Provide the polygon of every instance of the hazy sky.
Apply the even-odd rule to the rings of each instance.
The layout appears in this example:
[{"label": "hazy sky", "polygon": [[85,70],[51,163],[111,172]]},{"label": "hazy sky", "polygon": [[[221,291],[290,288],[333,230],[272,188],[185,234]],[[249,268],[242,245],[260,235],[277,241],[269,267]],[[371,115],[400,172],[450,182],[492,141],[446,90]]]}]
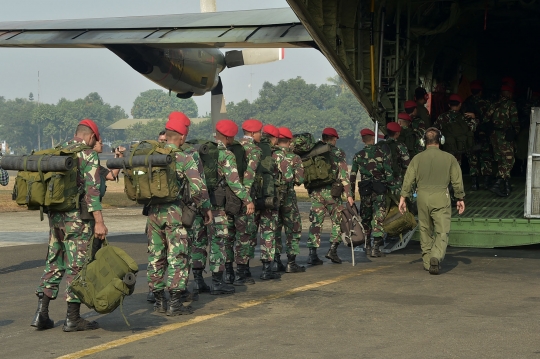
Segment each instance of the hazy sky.
[{"label": "hazy sky", "polygon": [[[142,91],[159,87],[136,72],[111,52],[105,49],[30,49],[0,48],[0,95],[8,99],[19,97],[27,98],[31,91],[37,100],[38,86],[38,70],[40,74],[40,100],[46,103],[55,103],[62,97],[73,100],[85,96],[91,92],[98,92],[106,102],[123,107],[129,115],[134,100]],[[200,12],[199,0],[100,0],[86,1],[60,0],[28,0],[15,2],[6,0],[0,0],[0,21],[106,17],[153,15],[177,13],[195,13]],[[227,69],[221,73],[226,100],[235,102],[256,97],[264,81],[276,83],[280,80],[302,76],[308,83],[324,84],[327,78],[337,74],[322,54],[312,49],[285,49],[285,60],[268,64]],[[288,6],[285,0],[217,0],[217,11],[226,11]],[[193,97],[199,106],[199,113],[203,115],[210,110],[210,94],[200,97]]]}]

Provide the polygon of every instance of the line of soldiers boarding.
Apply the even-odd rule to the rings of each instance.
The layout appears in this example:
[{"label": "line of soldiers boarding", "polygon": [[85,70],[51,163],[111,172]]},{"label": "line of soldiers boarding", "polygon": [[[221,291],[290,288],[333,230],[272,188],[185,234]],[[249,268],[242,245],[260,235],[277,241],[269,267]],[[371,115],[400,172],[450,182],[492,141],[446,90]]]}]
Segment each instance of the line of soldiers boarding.
[{"label": "line of soldiers boarding", "polygon": [[[197,150],[188,147],[183,151],[191,121],[182,113],[172,112],[163,133],[166,146],[175,150],[177,179],[189,183],[190,195],[198,210],[193,226],[187,230],[182,224],[182,210],[178,203],[155,204],[146,207],[149,261],[148,266],[149,300],[154,302],[155,311],[171,316],[193,313],[193,308],[183,303],[198,299],[198,293],[233,294],[236,286],[254,284],[249,265],[254,256],[259,230],[261,234],[260,258],[263,264],[261,280],[280,279],[280,272],[301,273],[306,269],[296,263],[302,227],[294,187],[304,182],[302,160],[291,150],[292,132],[288,129],[265,125],[255,119],[246,120],[242,125],[243,136],[240,142],[247,158],[244,174],[238,172],[235,155],[229,150],[239,129],[232,120],[222,120],[217,123],[215,142],[219,151],[217,170],[220,178],[242,203],[241,212],[229,216],[222,202],[218,202],[206,187],[203,165]],[[324,263],[318,256],[322,224],[327,214],[331,219],[330,251],[324,256],[334,263],[342,263],[336,251],[341,241],[339,211],[343,197],[353,206],[358,170],[361,177],[358,188],[362,200],[360,212],[367,239],[373,236],[373,243],[366,242],[366,253],[373,257],[379,257],[384,233],[382,225],[387,210],[386,195],[399,195],[405,171],[412,157],[423,149],[420,135],[430,123],[425,103],[427,95],[423,89],[417,89],[414,101],[405,101],[405,112],[399,114],[397,122],[387,123],[387,140],[375,144],[376,134],[368,128],[360,132],[365,147],[355,155],[349,175],[344,152],[335,145],[340,136],[334,128],[325,128],[322,133],[322,143],[330,144],[332,183],[308,191],[312,204],[309,217],[311,223],[307,245],[309,249],[308,265],[320,265]],[[96,150],[101,141],[97,124],[85,118],[78,126],[74,138],[62,146],[84,144],[89,147],[79,152],[78,178],[84,193],[83,202],[92,219],[82,219],[78,208],[67,212],[49,212],[50,238],[45,270],[37,290],[38,306],[32,325],[40,329],[50,329],[55,325],[48,315],[49,302],[58,296],[59,284],[65,273],[67,281],[66,298],[68,306],[64,332],[97,329],[99,324],[80,318],[80,301],[68,286],[83,266],[89,240],[93,237],[103,240],[108,232],[101,214],[101,201],[105,180],[116,180],[119,171],[103,169],[100,165]],[[462,102],[458,96],[450,97],[450,111],[440,116],[435,124],[444,132],[450,123],[466,120],[471,132],[476,130],[480,123],[493,123],[494,130],[486,141],[492,143],[498,165],[498,178],[491,190],[500,195],[508,195],[510,188],[508,180],[513,161],[512,140],[506,133],[510,128],[516,133],[519,129],[515,119],[515,105],[511,99],[512,88],[506,84],[501,88],[501,100],[488,106],[483,99],[479,82],[472,85],[473,97],[467,100],[482,109],[460,113]],[[270,157],[276,163],[274,177],[282,181],[283,199],[278,208],[256,208],[251,192],[257,168],[263,154],[263,143],[271,149]],[[286,266],[281,261],[282,248],[281,227],[286,233]],[[487,155],[483,151],[470,155],[481,163],[488,162]],[[210,286],[202,278],[207,261],[212,277]],[[188,290],[188,276],[191,269],[194,278],[193,291]],[[484,164],[476,175],[489,176],[488,166]],[[165,294],[166,289],[170,293],[167,301]]]}]

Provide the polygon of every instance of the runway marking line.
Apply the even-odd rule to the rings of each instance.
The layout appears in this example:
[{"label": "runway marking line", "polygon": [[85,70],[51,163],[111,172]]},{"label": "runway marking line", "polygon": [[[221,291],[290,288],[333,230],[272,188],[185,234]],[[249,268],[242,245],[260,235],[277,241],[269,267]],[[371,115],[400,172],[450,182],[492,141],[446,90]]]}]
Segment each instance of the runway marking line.
[{"label": "runway marking line", "polygon": [[189,320],[184,322],[168,324],[158,328],[140,333],[131,335],[89,348],[85,349],[58,357],[58,359],[77,359],[131,343],[140,340],[145,339],[170,332],[184,327],[199,323],[215,318],[233,313],[238,311],[256,306],[267,302],[310,290],[339,282],[351,278],[374,272],[391,267],[391,265],[374,268],[361,270],[361,271],[336,277],[335,278],[316,282],[266,296],[259,299],[247,301],[239,304],[235,307],[222,312],[197,316]]}]

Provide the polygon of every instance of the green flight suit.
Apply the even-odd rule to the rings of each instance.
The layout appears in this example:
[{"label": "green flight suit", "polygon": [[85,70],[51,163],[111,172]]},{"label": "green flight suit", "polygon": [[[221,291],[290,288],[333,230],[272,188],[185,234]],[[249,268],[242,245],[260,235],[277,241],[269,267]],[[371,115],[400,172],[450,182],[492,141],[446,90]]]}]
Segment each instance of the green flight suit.
[{"label": "green flight suit", "polygon": [[455,157],[447,152],[441,151],[437,146],[428,146],[426,150],[416,155],[411,161],[405,174],[401,196],[407,198],[411,198],[413,185],[416,184],[417,192],[418,216],[422,254],[424,268],[428,270],[430,266],[430,258],[435,256],[441,263],[445,256],[451,221],[451,204],[448,186],[450,182],[454,190],[454,194],[457,199],[463,199],[465,195],[464,190],[461,169]]}]

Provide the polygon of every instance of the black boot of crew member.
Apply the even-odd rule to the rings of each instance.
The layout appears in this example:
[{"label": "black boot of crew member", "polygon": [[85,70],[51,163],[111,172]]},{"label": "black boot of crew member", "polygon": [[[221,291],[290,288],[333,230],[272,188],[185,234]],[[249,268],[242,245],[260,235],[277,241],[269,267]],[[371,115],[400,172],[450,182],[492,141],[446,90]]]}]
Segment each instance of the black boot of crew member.
[{"label": "black boot of crew member", "polygon": [[507,196],[506,189],[505,180],[501,178],[497,178],[496,182],[495,183],[490,189],[490,191],[496,194],[501,197],[505,197]]},{"label": "black boot of crew member", "polygon": [[151,303],[154,303],[155,301],[154,293],[149,289],[149,291],[147,295],[147,299],[146,300]]},{"label": "black boot of crew member", "polygon": [[38,306],[36,311],[35,316],[31,324],[31,326],[35,327],[41,330],[50,329],[54,327],[54,321],[49,318],[49,305],[51,298],[46,295],[42,292],[37,294],[38,298]]},{"label": "black boot of crew member", "polygon": [[[250,271],[250,262],[248,259],[247,266],[245,274],[247,278],[251,278],[252,276],[251,272]],[[254,280],[253,283],[254,285]]]},{"label": "black boot of crew member", "polygon": [[331,260],[333,263],[340,264],[342,263],[342,261],[339,257],[337,253],[337,249],[339,245],[339,242],[333,242],[328,252],[325,256],[326,258]]},{"label": "black boot of crew member", "polygon": [[283,264],[281,260],[281,255],[280,253],[276,253],[274,257],[274,259],[272,267],[272,271],[275,272],[285,272],[285,267]]},{"label": "black boot of crew member", "polygon": [[246,276],[247,268],[248,264],[237,264],[237,269],[235,279],[233,283],[234,286],[240,286],[256,284],[252,277],[248,277]]},{"label": "black boot of crew member", "polygon": [[307,264],[314,265],[322,265],[324,262],[318,257],[317,252],[317,248],[313,247],[311,248],[309,248],[309,255],[308,257]]},{"label": "black boot of crew member", "polygon": [[225,294],[234,294],[235,290],[234,286],[224,283],[224,282],[223,278],[224,274],[223,272],[213,272],[212,275],[212,283],[210,291],[210,294],[214,295]]},{"label": "black boot of crew member", "polygon": [[299,266],[295,261],[296,255],[287,255],[288,259],[288,262],[285,271],[287,273],[292,273],[305,272],[306,268],[303,266]]},{"label": "black boot of crew member", "polygon": [[187,315],[193,313],[192,307],[187,307],[182,304],[185,300],[188,295],[185,291],[178,290],[174,291],[170,291],[170,299],[168,308],[165,315],[170,316]]},{"label": "black boot of crew member", "polygon": [[235,274],[232,262],[227,262],[225,263],[225,267],[224,282],[227,284],[233,284],[235,278]]},{"label": "black boot of crew member", "polygon": [[165,313],[167,309],[167,305],[165,297],[164,290],[158,290],[160,291],[155,291],[153,292],[155,300],[154,305],[154,311],[158,312],[159,313]]},{"label": "black boot of crew member", "polygon": [[193,287],[193,291],[198,291],[198,293],[201,293],[210,292],[210,288],[205,282],[203,276],[203,269],[193,269],[193,274],[194,280]]},{"label": "black boot of crew member", "polygon": [[511,193],[512,189],[511,185],[510,178],[507,178],[505,181],[506,196],[509,196]]},{"label": "black boot of crew member", "polygon": [[479,180],[478,176],[472,176],[471,178],[472,182],[471,187],[471,191],[475,191],[479,190]]},{"label": "black boot of crew member", "polygon": [[76,303],[68,302],[68,306],[66,319],[62,329],[65,332],[72,332],[79,331],[94,330],[99,328],[98,323],[94,321],[90,322],[80,317],[80,309],[81,303]]},{"label": "black boot of crew member", "polygon": [[262,269],[262,273],[260,277],[261,280],[268,280],[277,279],[281,278],[281,275],[277,272],[272,271],[272,262],[270,261],[263,261],[262,264],[263,264]]}]

